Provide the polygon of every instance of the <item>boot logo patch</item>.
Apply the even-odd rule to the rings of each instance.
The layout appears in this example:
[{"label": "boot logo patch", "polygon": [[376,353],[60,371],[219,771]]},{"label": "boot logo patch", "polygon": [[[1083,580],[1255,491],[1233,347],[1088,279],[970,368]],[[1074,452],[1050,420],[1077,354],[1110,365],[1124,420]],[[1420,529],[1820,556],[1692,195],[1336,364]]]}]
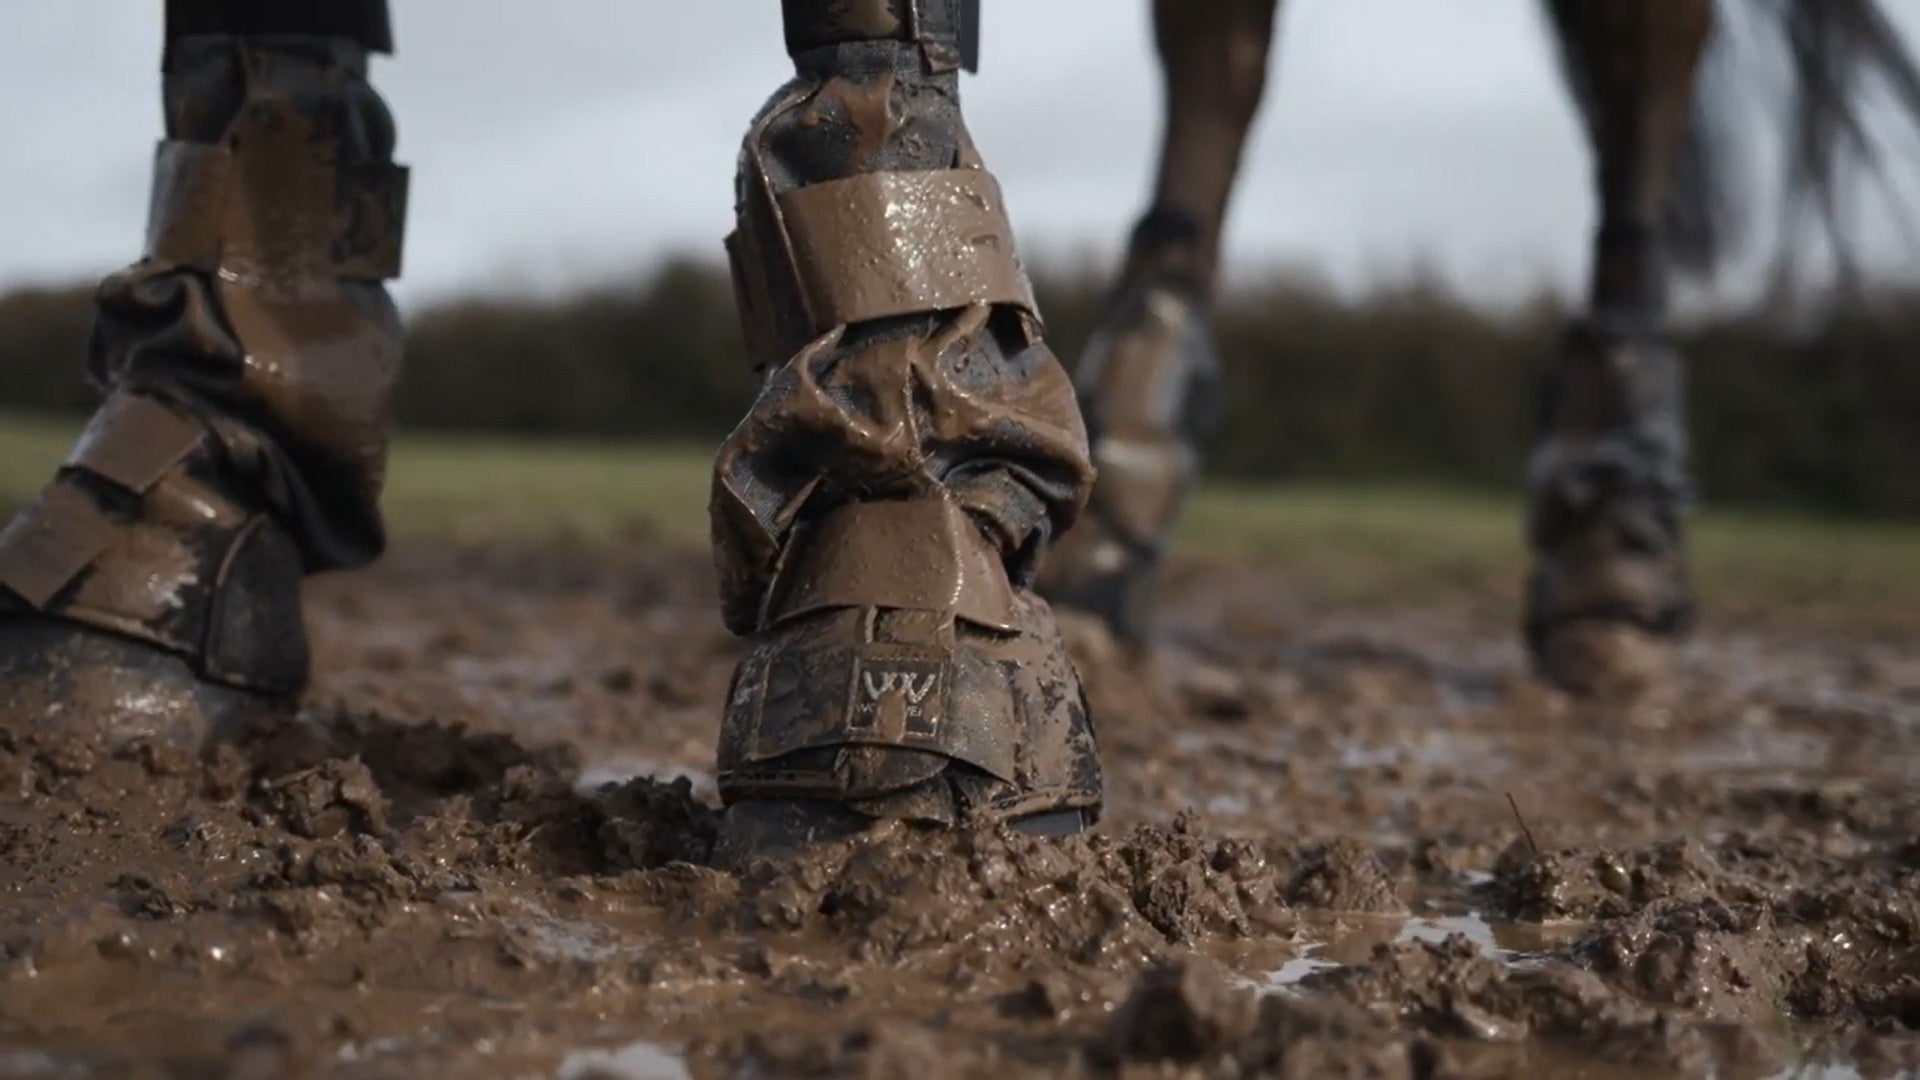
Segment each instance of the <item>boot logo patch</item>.
[{"label": "boot logo patch", "polygon": [[861,676],[869,701],[878,701],[886,694],[896,689],[905,694],[911,705],[920,706],[936,684],[938,677],[937,673],[927,673],[916,682],[916,676],[911,673],[889,671],[883,672],[864,670]]},{"label": "boot logo patch", "polygon": [[947,663],[942,660],[924,660],[863,658],[856,663],[853,700],[849,718],[849,730],[887,740],[929,740],[938,733],[943,709]]}]

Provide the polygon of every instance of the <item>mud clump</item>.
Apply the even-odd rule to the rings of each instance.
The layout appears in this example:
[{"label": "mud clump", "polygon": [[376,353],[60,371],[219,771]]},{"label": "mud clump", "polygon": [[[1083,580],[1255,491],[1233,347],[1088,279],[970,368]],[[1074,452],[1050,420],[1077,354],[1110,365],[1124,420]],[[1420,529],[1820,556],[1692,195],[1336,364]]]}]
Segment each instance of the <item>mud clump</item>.
[{"label": "mud clump", "polygon": [[718,831],[719,813],[693,798],[691,782],[682,776],[667,785],[645,777],[603,788],[591,799],[602,868],[607,870],[650,869],[676,863],[705,864],[713,852]]},{"label": "mud clump", "polygon": [[1852,1014],[1881,1031],[1919,1031],[1906,1007],[1920,962],[1920,878],[1906,861],[1904,845],[1847,845],[1848,857],[1830,855],[1832,844],[1817,836],[1766,838],[1734,832],[1712,849],[1693,839],[1677,839],[1626,852],[1607,850],[1504,857],[1488,891],[1498,908],[1511,918],[1536,921],[1577,920],[1590,925],[1565,955],[1638,1000],[1720,1020],[1759,1024],[1782,1014],[1816,1019]]},{"label": "mud clump", "polygon": [[1715,897],[1736,902],[1764,902],[1769,892],[1761,883],[1728,871],[1699,842],[1689,839],[1673,839],[1642,850],[1622,853],[1613,851],[1529,853],[1510,848],[1496,866],[1494,891],[1500,912],[1521,922],[1624,917],[1657,902]]},{"label": "mud clump", "polygon": [[1422,1053],[1440,1075],[1490,1068],[1492,1076],[1592,1061],[1641,1070],[1669,1070],[1687,1074],[1778,1063],[1787,1052],[1777,1041],[1731,1025],[1720,1031],[1703,1022],[1676,1024],[1672,1016],[1593,973],[1565,964],[1512,965],[1492,958],[1464,936],[1437,941],[1415,941],[1379,945],[1368,962],[1308,978],[1314,992],[1340,999],[1374,1014],[1396,1015],[1404,1027],[1428,1036]]},{"label": "mud clump", "polygon": [[1308,848],[1286,886],[1286,899],[1294,905],[1336,912],[1390,914],[1406,913],[1407,909],[1373,851],[1367,847],[1351,840],[1340,840]]},{"label": "mud clump", "polygon": [[863,959],[897,960],[931,948],[955,947],[977,973],[1049,956],[1079,964],[1144,961],[1179,943],[1217,936],[1245,936],[1270,925],[1284,912],[1280,871],[1247,842],[1204,838],[1183,830],[1140,826],[1118,838],[1100,835],[1052,841],[994,829],[942,833],[891,824],[860,840],[813,850],[792,861],[765,861],[746,870],[739,883],[737,922],[742,928],[816,932],[843,943]]},{"label": "mud clump", "polygon": [[1642,1001],[1681,1008],[1716,1019],[1761,1021],[1775,1012],[1793,974],[1805,965],[1790,949],[1778,948],[1781,931],[1766,908],[1756,905],[1728,906],[1715,901],[1699,901],[1664,908],[1657,913],[1606,924],[1580,943],[1576,954],[1595,970]]},{"label": "mud clump", "polygon": [[374,834],[386,832],[386,801],[368,768],[357,759],[335,760],[285,776],[266,779],[262,782],[261,803],[284,821],[287,828],[298,836],[313,839],[327,839],[347,833]]},{"label": "mud clump", "polygon": [[1424,1075],[1421,1064],[1431,1051],[1410,1042],[1370,1013],[1335,1000],[1312,1000],[1276,995],[1263,996],[1230,985],[1224,971],[1190,959],[1146,970],[1088,1056],[1095,1064],[1119,1071],[1129,1064],[1167,1063],[1200,1068],[1205,1075],[1250,1077],[1343,1075],[1391,1078]]}]

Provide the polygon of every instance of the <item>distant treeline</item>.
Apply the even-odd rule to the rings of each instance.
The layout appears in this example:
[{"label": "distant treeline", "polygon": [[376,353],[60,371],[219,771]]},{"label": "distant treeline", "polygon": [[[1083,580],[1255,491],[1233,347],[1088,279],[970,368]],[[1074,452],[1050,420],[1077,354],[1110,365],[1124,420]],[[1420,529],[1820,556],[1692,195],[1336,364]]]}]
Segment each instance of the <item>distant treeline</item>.
[{"label": "distant treeline", "polygon": [[[1217,326],[1227,374],[1226,418],[1209,460],[1215,474],[1294,478],[1379,477],[1512,486],[1522,468],[1533,408],[1533,373],[1553,344],[1565,311],[1551,298],[1497,312],[1467,304],[1436,281],[1411,281],[1351,301],[1309,281],[1278,279],[1235,289],[1221,303]],[[399,414],[409,427],[714,441],[736,421],[751,392],[724,270],[700,262],[669,262],[644,280],[548,301],[485,299],[436,305],[414,316]],[[1903,516],[1920,513],[1920,289],[1882,294],[1832,311],[1810,328],[1789,329],[1765,313],[1696,321],[1680,335],[1689,360],[1697,474],[1705,496],[1716,501],[1792,505]],[[79,288],[0,296],[0,404],[15,408],[83,410],[93,398],[80,370],[91,293]],[[1100,307],[1097,274],[1041,274],[1039,289],[1055,347],[1070,363]]]}]

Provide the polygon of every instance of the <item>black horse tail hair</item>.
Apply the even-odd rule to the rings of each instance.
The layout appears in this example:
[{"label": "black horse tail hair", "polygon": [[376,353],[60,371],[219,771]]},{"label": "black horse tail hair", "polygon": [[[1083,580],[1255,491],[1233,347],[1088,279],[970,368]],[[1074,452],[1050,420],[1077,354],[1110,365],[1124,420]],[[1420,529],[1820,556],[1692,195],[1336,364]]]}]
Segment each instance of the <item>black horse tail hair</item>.
[{"label": "black horse tail hair", "polygon": [[[1791,82],[1781,223],[1781,266],[1790,274],[1795,242],[1810,215],[1830,240],[1841,287],[1857,285],[1858,272],[1847,227],[1848,198],[1860,180],[1876,180],[1897,206],[1899,199],[1883,154],[1884,142],[1863,112],[1877,89],[1887,93],[1901,121],[1920,128],[1920,68],[1878,0],[1752,0],[1766,10],[1786,46]],[[1911,228],[1912,221],[1903,206],[1897,220]]]},{"label": "black horse tail hair", "polygon": [[[1903,226],[1913,226],[1886,159],[1886,117],[1920,132],[1920,65],[1879,0],[1720,0],[1716,30],[1700,67],[1689,124],[1662,223],[1664,246],[1676,272],[1706,280],[1744,247],[1754,221],[1751,137],[1756,99],[1781,103],[1768,119],[1779,123],[1784,175],[1779,186],[1777,276],[1790,280],[1797,251],[1812,227],[1825,236],[1842,289],[1858,283],[1858,268],[1848,224],[1853,198],[1868,180],[1880,184]],[[1564,38],[1574,28],[1568,20],[1551,18],[1556,0],[1542,0],[1559,40],[1563,73],[1580,101],[1588,76],[1580,69],[1582,52]],[[1783,57],[1784,63],[1768,64],[1746,52],[1754,45]],[[1892,103],[1890,112],[1876,108],[1882,100]]]}]

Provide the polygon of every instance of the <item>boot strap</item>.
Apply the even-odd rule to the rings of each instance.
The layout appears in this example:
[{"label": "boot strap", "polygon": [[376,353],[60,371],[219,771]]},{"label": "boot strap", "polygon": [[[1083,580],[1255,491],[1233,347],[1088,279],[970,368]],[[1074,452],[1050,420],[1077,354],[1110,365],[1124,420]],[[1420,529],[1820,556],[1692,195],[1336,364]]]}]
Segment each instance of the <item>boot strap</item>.
[{"label": "boot strap", "polygon": [[157,147],[146,247],[149,259],[210,273],[221,272],[245,283],[302,279],[386,281],[400,276],[408,169],[388,163],[316,168],[306,122],[288,109],[241,153],[226,146],[166,140]]},{"label": "boot strap", "polygon": [[[303,572],[291,543],[263,516],[246,514],[219,493],[188,475],[187,463],[207,440],[196,421],[151,397],[122,391],[109,396],[77,443],[60,474],[0,532],[0,586],[33,609],[142,640],[187,657],[203,675],[237,685],[284,691],[305,681],[305,638],[296,628],[252,626],[245,617],[255,607],[297,611],[297,594],[268,603],[229,604],[225,586],[236,573],[297,584]],[[125,520],[108,505],[139,506],[133,520]],[[275,564],[272,573],[253,572],[266,561]]]},{"label": "boot strap", "polygon": [[750,353],[758,367],[779,366],[806,344],[839,327],[881,318],[963,308],[978,304],[1010,305],[1039,322],[1031,285],[1019,260],[998,183],[984,168],[868,173],[772,195],[761,177],[743,205],[740,226],[727,240],[741,320]]},{"label": "boot strap", "polygon": [[1017,632],[1016,600],[1000,555],[961,508],[949,498],[852,502],[830,512],[788,542],[793,555],[770,591],[763,629],[832,608],[867,607],[930,612],[1008,633]]},{"label": "boot strap", "polygon": [[737,673],[723,727],[720,784],[726,800],[808,790],[820,795],[867,797],[883,792],[858,790],[834,762],[834,752],[852,747],[895,748],[932,755],[920,763],[929,776],[940,770],[939,759],[963,762],[1006,783],[1018,781],[1023,719],[1001,666],[949,648],[851,640],[841,645],[762,646],[749,655]]},{"label": "boot strap", "polygon": [[[0,583],[34,609],[43,609],[102,555],[115,533],[116,525],[92,496],[70,478],[64,475],[50,484],[0,532]],[[137,498],[150,490],[200,443],[201,432],[198,426],[149,397],[118,393],[109,397],[88,425],[67,460],[67,468],[84,470]]]},{"label": "boot strap", "polygon": [[42,490],[33,501],[19,511],[0,533],[0,584],[34,610],[43,610],[99,557],[113,538],[114,524],[87,493],[67,482],[57,480]]},{"label": "boot strap", "polygon": [[[961,761],[1009,782],[1017,776],[1018,715],[1001,667],[962,646],[956,621],[1013,635],[1020,631],[1017,602],[998,553],[958,505],[945,498],[850,503],[830,512],[790,541],[791,559],[781,570],[762,624],[789,644],[759,648],[741,668],[729,709],[726,743],[729,789],[830,788],[848,779],[833,770],[773,764],[799,751],[857,746],[900,747]],[[806,616],[820,621],[792,626]]]}]

